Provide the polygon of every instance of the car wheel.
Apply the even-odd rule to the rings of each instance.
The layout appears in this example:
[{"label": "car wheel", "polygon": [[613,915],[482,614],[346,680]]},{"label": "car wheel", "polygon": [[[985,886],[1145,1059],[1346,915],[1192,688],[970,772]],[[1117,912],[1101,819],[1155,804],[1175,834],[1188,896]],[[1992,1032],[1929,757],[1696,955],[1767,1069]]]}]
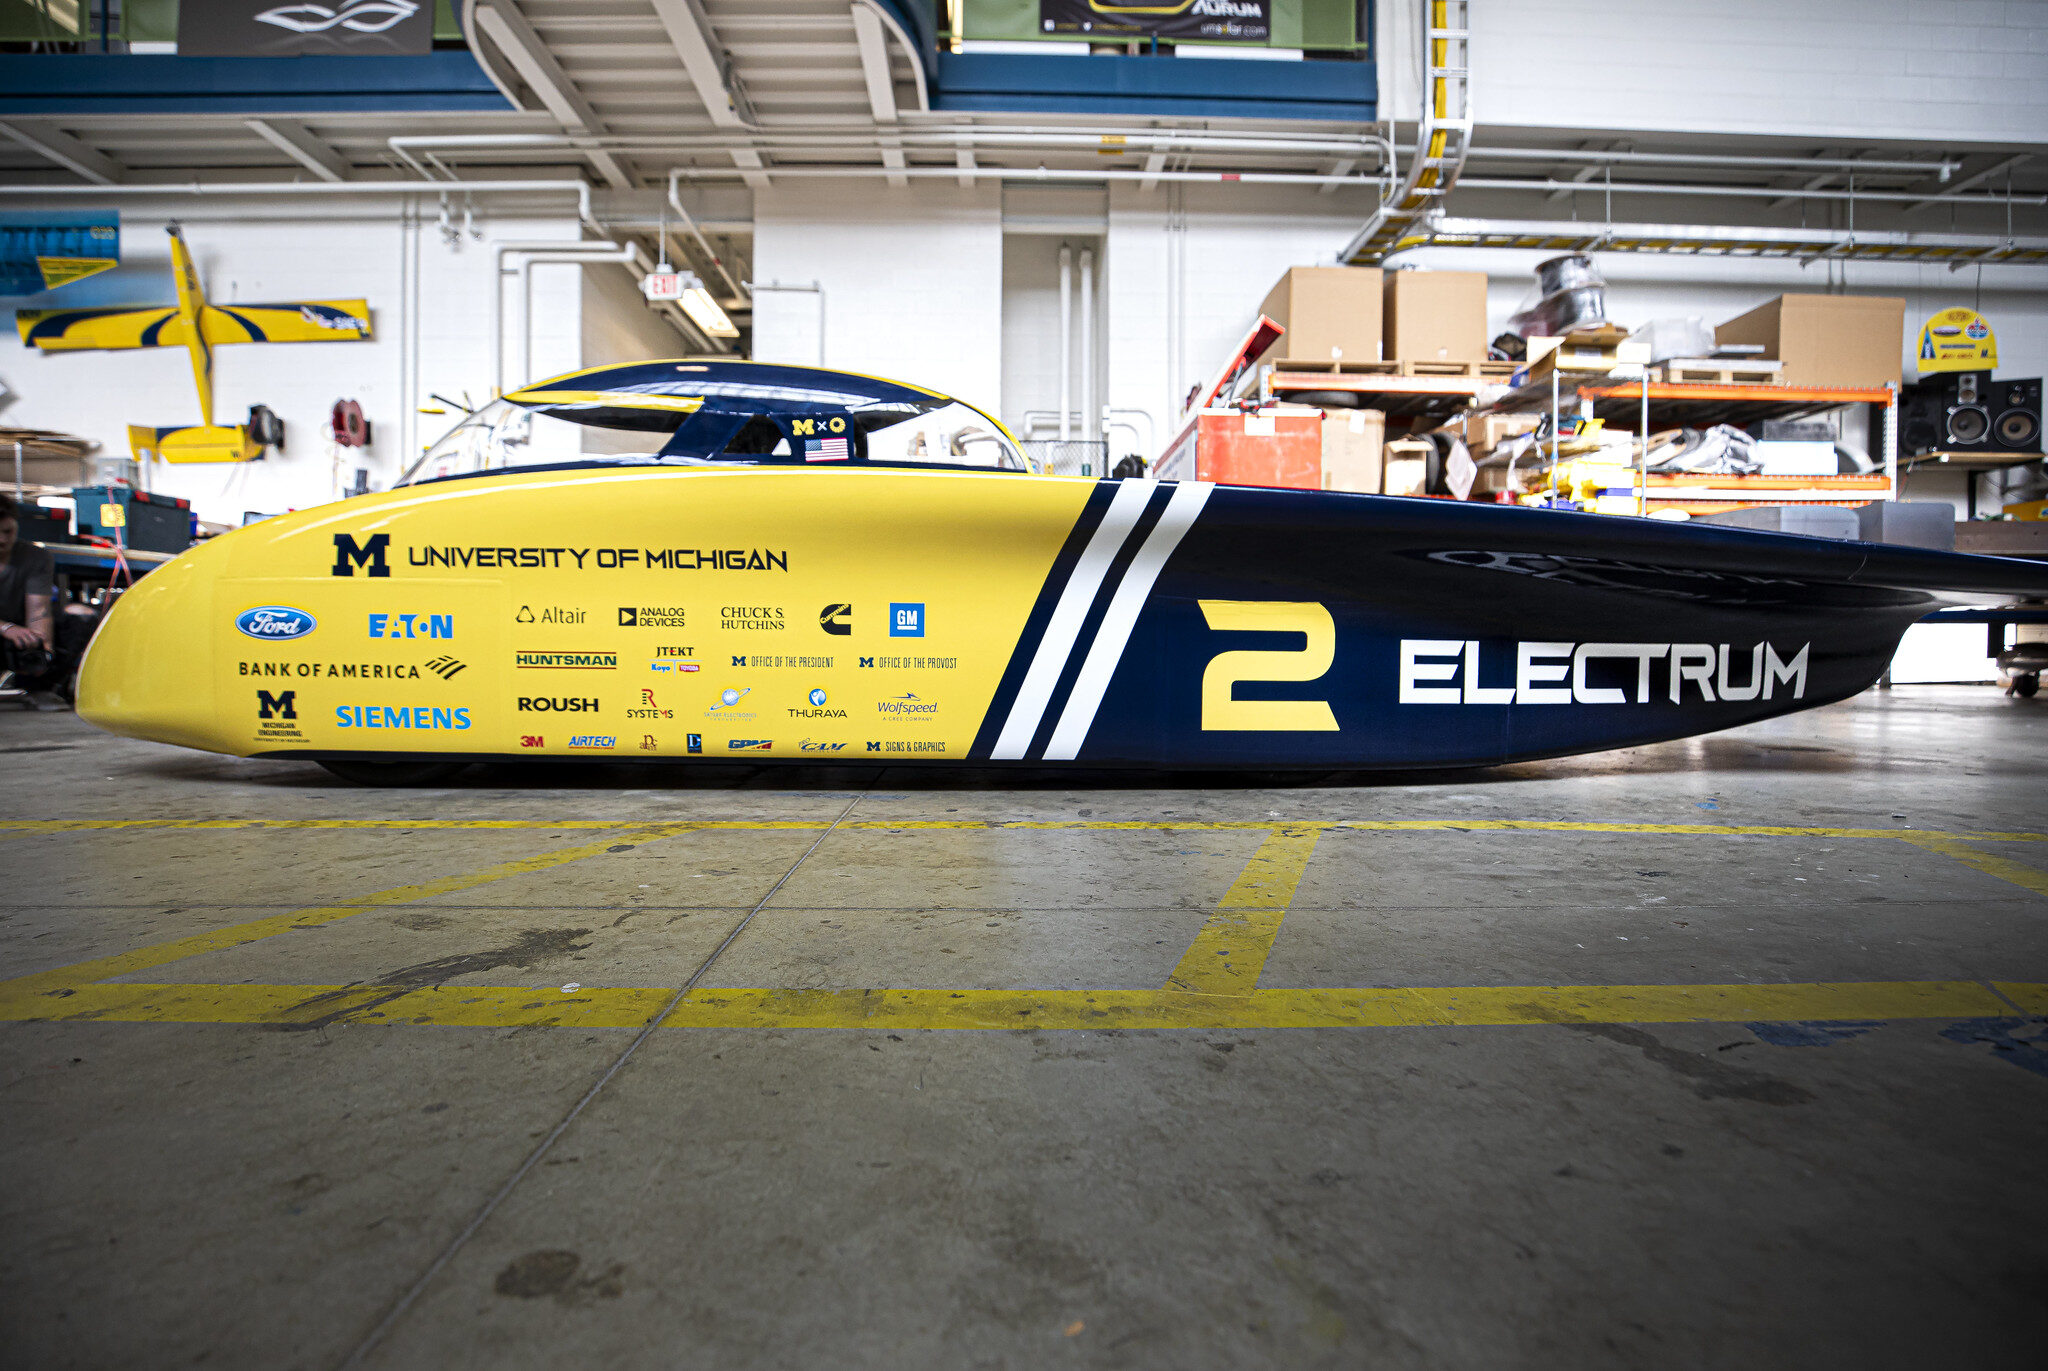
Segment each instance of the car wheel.
[{"label": "car wheel", "polygon": [[337,777],[353,784],[386,787],[409,787],[431,785],[447,781],[464,769],[467,764],[451,762],[399,762],[323,759],[318,764]]},{"label": "car wheel", "polygon": [[2023,698],[2032,698],[2038,693],[2040,680],[2038,673],[2029,673],[2016,676],[2013,682],[2013,692]]}]

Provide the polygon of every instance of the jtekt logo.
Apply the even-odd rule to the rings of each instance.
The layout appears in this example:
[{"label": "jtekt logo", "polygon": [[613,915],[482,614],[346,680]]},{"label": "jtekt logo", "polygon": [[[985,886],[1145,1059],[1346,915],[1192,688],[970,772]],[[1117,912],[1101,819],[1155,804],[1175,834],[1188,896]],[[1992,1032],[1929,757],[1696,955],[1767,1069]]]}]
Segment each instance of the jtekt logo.
[{"label": "jtekt logo", "polygon": [[270,692],[258,689],[258,719],[269,719],[278,718],[292,720],[297,718],[295,704],[295,690],[284,690],[274,695]]},{"label": "jtekt logo", "polygon": [[851,634],[853,609],[852,604],[842,603],[826,605],[820,612],[819,618],[820,626],[827,634],[838,636],[846,636]]},{"label": "jtekt logo", "polygon": [[332,536],[336,551],[336,559],[331,575],[339,577],[353,577],[357,566],[364,566],[367,576],[374,578],[388,578],[390,574],[387,562],[387,553],[391,537],[387,532],[374,535],[360,545],[352,535],[338,533]]},{"label": "jtekt logo", "polygon": [[517,697],[517,709],[522,712],[596,712],[599,708],[599,700],[595,697]]}]

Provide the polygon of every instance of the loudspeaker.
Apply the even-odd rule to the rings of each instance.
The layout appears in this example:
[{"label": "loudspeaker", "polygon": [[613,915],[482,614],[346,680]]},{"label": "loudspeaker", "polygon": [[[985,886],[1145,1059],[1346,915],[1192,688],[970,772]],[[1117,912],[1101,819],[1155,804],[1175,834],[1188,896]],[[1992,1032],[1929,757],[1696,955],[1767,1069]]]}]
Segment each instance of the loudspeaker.
[{"label": "loudspeaker", "polygon": [[1998,449],[2019,452],[2037,452],[2042,450],[2043,381],[2039,378],[2021,380],[2001,380],[1990,383],[1989,390],[1992,440]]},{"label": "loudspeaker", "polygon": [[[1975,371],[1940,374],[1921,380],[1902,397],[1901,446],[1905,452],[1947,451],[1958,452],[1994,450],[1994,416],[1991,405],[1995,388],[1989,372]],[[2037,404],[2034,432],[2039,428]]]}]

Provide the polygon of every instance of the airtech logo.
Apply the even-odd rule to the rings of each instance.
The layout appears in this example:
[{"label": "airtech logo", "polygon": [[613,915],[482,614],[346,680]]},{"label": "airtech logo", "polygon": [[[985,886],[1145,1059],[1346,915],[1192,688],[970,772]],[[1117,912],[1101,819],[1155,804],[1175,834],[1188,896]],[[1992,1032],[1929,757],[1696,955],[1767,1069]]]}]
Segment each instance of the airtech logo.
[{"label": "airtech logo", "polygon": [[846,603],[827,604],[820,612],[819,617],[820,626],[825,633],[836,636],[848,636],[853,632],[853,605]]},{"label": "airtech logo", "polygon": [[364,568],[366,575],[372,578],[388,578],[390,574],[387,559],[390,537],[389,533],[381,533],[370,536],[365,542],[359,542],[353,535],[338,533],[332,536],[337,555],[331,575],[339,577],[354,577],[357,566]]}]

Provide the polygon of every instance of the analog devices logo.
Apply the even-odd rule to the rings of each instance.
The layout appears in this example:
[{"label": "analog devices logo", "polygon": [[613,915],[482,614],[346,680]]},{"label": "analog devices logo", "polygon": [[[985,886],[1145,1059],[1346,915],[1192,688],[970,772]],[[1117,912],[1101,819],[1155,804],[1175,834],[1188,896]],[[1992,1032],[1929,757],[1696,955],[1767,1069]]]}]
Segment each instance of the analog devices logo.
[{"label": "analog devices logo", "polygon": [[679,629],[685,627],[686,613],[685,608],[680,606],[656,607],[618,607],[618,627],[656,628],[672,628]]},{"label": "analog devices logo", "polygon": [[309,612],[286,606],[261,606],[244,611],[235,619],[235,627],[246,636],[267,641],[286,641],[308,636],[317,626],[317,620]]},{"label": "analog devices logo", "polygon": [[819,619],[820,627],[828,634],[836,636],[846,636],[852,633],[853,608],[851,604],[843,603],[827,604],[820,612]]}]

